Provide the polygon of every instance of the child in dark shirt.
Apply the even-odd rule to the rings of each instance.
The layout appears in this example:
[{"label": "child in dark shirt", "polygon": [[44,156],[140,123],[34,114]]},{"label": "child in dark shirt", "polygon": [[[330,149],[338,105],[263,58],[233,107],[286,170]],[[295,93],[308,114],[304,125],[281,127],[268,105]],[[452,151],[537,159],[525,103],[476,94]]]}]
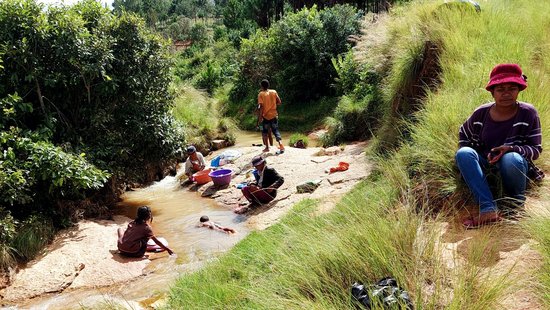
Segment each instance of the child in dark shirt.
[{"label": "child in dark shirt", "polygon": [[161,248],[166,251],[171,255],[175,253],[172,250],[166,246],[154,236],[152,229],[148,222],[153,220],[151,209],[147,206],[140,206],[137,211],[137,216],[135,220],[129,223],[126,230],[119,228],[118,231],[118,238],[117,247],[122,255],[132,257],[142,257],[145,253],[147,249],[147,243],[150,238]]}]

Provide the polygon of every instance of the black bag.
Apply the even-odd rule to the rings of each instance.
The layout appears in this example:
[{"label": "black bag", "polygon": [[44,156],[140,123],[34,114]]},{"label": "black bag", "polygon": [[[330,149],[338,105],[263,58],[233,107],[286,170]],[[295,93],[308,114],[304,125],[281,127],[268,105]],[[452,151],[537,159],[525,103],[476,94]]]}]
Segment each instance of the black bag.
[{"label": "black bag", "polygon": [[351,291],[352,297],[367,309],[372,309],[373,306],[378,305],[383,305],[384,309],[402,309],[413,310],[414,308],[409,296],[408,292],[399,287],[396,280],[390,277],[387,277],[380,280],[374,285],[366,287],[360,283],[353,283]]}]

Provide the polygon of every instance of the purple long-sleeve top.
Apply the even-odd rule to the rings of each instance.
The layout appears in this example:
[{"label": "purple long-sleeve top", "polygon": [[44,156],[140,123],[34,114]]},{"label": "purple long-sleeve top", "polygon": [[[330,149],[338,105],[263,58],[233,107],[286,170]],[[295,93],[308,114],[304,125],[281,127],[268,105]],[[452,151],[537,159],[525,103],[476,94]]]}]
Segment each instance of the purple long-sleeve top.
[{"label": "purple long-sleeve top", "polygon": [[462,147],[468,146],[485,155],[489,152],[488,146],[493,144],[492,141],[483,141],[483,137],[490,136],[498,141],[504,141],[502,145],[508,145],[513,147],[512,151],[518,153],[530,161],[537,159],[542,151],[542,138],[540,120],[536,109],[530,104],[523,102],[519,102],[519,109],[511,125],[512,127],[510,130],[484,135],[483,130],[489,120],[489,109],[495,104],[494,102],[480,105],[459,129],[459,146]]}]

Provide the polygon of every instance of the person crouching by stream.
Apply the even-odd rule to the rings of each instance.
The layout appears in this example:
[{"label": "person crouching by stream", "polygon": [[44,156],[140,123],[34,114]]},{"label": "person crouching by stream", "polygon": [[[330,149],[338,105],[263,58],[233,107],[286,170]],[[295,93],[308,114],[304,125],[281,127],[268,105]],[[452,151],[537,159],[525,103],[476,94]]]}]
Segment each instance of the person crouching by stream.
[{"label": "person crouching by stream", "polygon": [[504,193],[511,204],[515,211],[523,207],[527,182],[529,177],[533,180],[540,180],[544,175],[540,169],[536,168],[532,161],[538,158],[542,150],[541,142],[542,140],[540,120],[537,111],[531,104],[517,101],[518,94],[527,87],[526,78],[518,64],[499,64],[493,68],[486,88],[492,95],[495,101],[479,106],[460,128],[459,133],[459,148],[455,156],[457,165],[465,181],[479,206],[479,215],[463,222],[465,228],[473,228],[500,221],[500,211],[495,201],[487,180],[489,174],[494,173],[500,176]]},{"label": "person crouching by stream", "polygon": [[193,182],[193,174],[199,171],[205,170],[206,165],[206,161],[205,163],[204,156],[199,152],[197,152],[195,146],[191,145],[186,148],[186,152],[188,156],[185,163],[185,175],[187,175],[189,181]]},{"label": "person crouching by stream", "polygon": [[284,182],[284,178],[276,172],[276,170],[267,166],[265,159],[258,155],[252,159],[252,165],[258,170],[258,177],[255,182],[249,184],[241,189],[244,196],[249,202],[249,205],[238,208],[234,210],[235,213],[240,214],[244,213],[263,204],[271,202],[277,196],[277,190]]},{"label": "person crouching by stream", "polygon": [[125,231],[122,227],[118,229],[118,239],[117,246],[120,253],[122,255],[130,257],[143,257],[147,249],[147,242],[151,239],[161,248],[167,251],[171,255],[175,253],[172,250],[157,239],[153,233],[152,229],[148,222],[153,220],[151,209],[147,206],[140,206],[137,211],[137,215],[134,221],[130,222]]}]

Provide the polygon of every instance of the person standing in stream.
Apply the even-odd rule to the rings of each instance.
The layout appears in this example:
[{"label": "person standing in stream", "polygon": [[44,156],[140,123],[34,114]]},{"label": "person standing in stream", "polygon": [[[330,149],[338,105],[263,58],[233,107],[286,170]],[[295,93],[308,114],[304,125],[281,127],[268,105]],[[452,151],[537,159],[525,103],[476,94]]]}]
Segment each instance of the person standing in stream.
[{"label": "person standing in stream", "polygon": [[281,141],[282,140],[278,125],[278,119],[277,106],[281,105],[282,103],[280,98],[275,90],[269,88],[269,81],[265,79],[261,81],[261,89],[258,95],[258,106],[259,110],[258,117],[257,126],[262,122],[262,139],[265,146],[263,152],[269,152],[269,143],[268,138],[269,130],[271,129],[279,145],[279,149],[276,154],[280,154],[284,152],[284,146]]}]

